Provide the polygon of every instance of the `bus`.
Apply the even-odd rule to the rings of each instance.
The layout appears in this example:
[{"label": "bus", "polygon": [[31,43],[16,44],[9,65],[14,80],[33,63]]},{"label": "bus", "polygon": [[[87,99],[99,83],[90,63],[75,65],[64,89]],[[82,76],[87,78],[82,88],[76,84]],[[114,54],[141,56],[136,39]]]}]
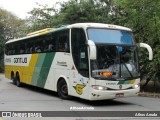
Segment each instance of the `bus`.
[{"label": "bus", "polygon": [[120,97],[136,96],[140,89],[140,73],[138,59],[138,50],[141,46],[147,49],[149,53],[149,58],[151,61],[153,57],[153,53],[151,48],[148,44],[142,43],[137,44],[134,39],[132,34],[132,30],[128,28],[120,26],[108,24],[96,23],[76,23],[69,25],[63,26],[59,28],[48,28],[28,34],[27,36],[22,38],[10,40],[5,43],[5,57],[4,61],[5,65],[5,77],[13,81],[13,83],[19,87],[23,84],[26,84],[46,89],[57,92],[60,98],[64,99],[68,99],[73,96],[88,100],[99,100],[112,99]]}]

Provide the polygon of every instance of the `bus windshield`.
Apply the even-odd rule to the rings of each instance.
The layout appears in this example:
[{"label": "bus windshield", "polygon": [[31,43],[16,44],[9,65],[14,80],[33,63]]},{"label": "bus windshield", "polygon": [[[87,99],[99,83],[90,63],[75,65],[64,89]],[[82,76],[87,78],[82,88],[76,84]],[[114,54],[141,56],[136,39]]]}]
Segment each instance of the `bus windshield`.
[{"label": "bus windshield", "polygon": [[93,40],[95,42],[97,50],[97,59],[95,60],[91,60],[92,76],[93,77],[99,79],[109,79],[122,80],[138,78],[140,76],[139,71],[138,60],[137,51],[137,47],[136,47],[131,34],[130,32],[122,31],[118,30],[98,29],[88,29],[88,31],[89,39]]},{"label": "bus windshield", "polygon": [[95,42],[96,43],[103,43],[101,44],[106,43],[121,44],[135,45],[133,44],[135,44],[133,40],[132,33],[129,31],[116,30],[112,29],[95,28],[90,28],[86,31],[88,31],[88,35],[89,39]]}]

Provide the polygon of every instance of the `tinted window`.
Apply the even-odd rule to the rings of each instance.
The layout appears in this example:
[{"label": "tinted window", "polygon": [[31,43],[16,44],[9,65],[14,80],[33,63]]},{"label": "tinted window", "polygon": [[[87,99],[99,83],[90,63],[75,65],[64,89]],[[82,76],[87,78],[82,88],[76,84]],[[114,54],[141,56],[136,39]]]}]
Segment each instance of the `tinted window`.
[{"label": "tinted window", "polygon": [[73,60],[76,67],[80,74],[86,77],[90,76],[89,75],[88,62],[88,52],[86,42],[86,37],[83,29],[75,28],[73,29],[72,29],[71,33],[72,49]]},{"label": "tinted window", "polygon": [[132,33],[128,31],[117,30],[109,29],[103,29],[93,28],[89,28],[88,31],[88,35],[90,40],[92,40],[96,43],[107,43],[122,44],[128,44],[130,45],[135,44],[133,40]]},{"label": "tinted window", "polygon": [[44,36],[40,36],[26,39],[27,40],[22,40],[12,43],[6,44],[5,47],[5,53],[8,55],[26,54],[40,53],[51,52],[55,51],[55,44],[54,46],[55,41],[56,40],[54,40],[52,35],[42,35]]},{"label": "tinted window", "polygon": [[59,52],[69,52],[69,30],[62,30],[64,31],[60,31],[53,34],[54,38],[55,36],[56,42],[56,51]]}]

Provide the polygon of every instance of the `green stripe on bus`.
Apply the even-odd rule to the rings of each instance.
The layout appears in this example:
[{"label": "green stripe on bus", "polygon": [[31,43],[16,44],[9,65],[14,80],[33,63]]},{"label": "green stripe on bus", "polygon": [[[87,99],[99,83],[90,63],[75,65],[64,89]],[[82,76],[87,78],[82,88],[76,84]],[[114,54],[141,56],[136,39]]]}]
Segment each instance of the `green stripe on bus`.
[{"label": "green stripe on bus", "polygon": [[128,80],[124,81],[120,81],[119,80],[118,85],[123,84],[133,84],[134,82],[134,80]]},{"label": "green stripe on bus", "polygon": [[40,77],[38,79],[37,86],[40,87],[44,88],[47,78],[48,77],[49,71],[51,67],[51,65],[55,55],[55,53],[46,53],[45,58],[43,62],[42,67],[40,73]]},{"label": "green stripe on bus", "polygon": [[126,82],[124,81],[120,81],[119,80],[118,85],[123,84]]},{"label": "green stripe on bus", "polygon": [[130,80],[126,80],[128,81],[125,81],[125,84],[130,84]]},{"label": "green stripe on bus", "polygon": [[42,54],[39,54],[37,62],[35,66],[33,75],[32,79],[32,83],[31,84],[35,86],[37,86],[38,79],[41,77],[40,73],[42,66],[43,65],[46,54],[46,53]]}]

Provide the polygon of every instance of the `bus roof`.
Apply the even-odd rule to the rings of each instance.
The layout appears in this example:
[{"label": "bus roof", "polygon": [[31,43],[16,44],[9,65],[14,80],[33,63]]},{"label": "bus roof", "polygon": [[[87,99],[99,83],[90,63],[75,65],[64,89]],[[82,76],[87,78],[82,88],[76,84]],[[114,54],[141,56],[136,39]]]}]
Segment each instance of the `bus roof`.
[{"label": "bus roof", "polygon": [[45,34],[50,30],[53,30],[55,28],[47,28],[40,30],[33,32],[32,32],[26,35],[28,36],[32,36],[38,34],[38,35]]},{"label": "bus roof", "polygon": [[[74,24],[68,25],[53,29],[48,28],[41,30],[37,31],[27,34],[27,36],[22,38],[16,39],[12,39],[6,42],[6,44],[18,41],[23,40],[30,38],[31,38],[42,35],[47,34],[48,34],[58,31],[66,29],[75,28],[81,28],[85,29],[90,28],[101,28],[116,29],[128,31],[132,31],[132,30],[126,27],[124,27],[116,25],[111,24],[97,23],[76,23]],[[39,31],[43,33],[44,34],[39,33]],[[44,32],[43,30],[48,30]]]},{"label": "bus roof", "polygon": [[97,23],[76,23],[74,24],[68,25],[67,28],[74,28],[74,27],[78,28],[82,28],[86,29],[87,28],[92,27],[95,28],[93,27],[98,28],[102,28],[115,29],[123,30],[128,31],[132,31],[132,30],[126,27],[115,25],[111,24]]}]

